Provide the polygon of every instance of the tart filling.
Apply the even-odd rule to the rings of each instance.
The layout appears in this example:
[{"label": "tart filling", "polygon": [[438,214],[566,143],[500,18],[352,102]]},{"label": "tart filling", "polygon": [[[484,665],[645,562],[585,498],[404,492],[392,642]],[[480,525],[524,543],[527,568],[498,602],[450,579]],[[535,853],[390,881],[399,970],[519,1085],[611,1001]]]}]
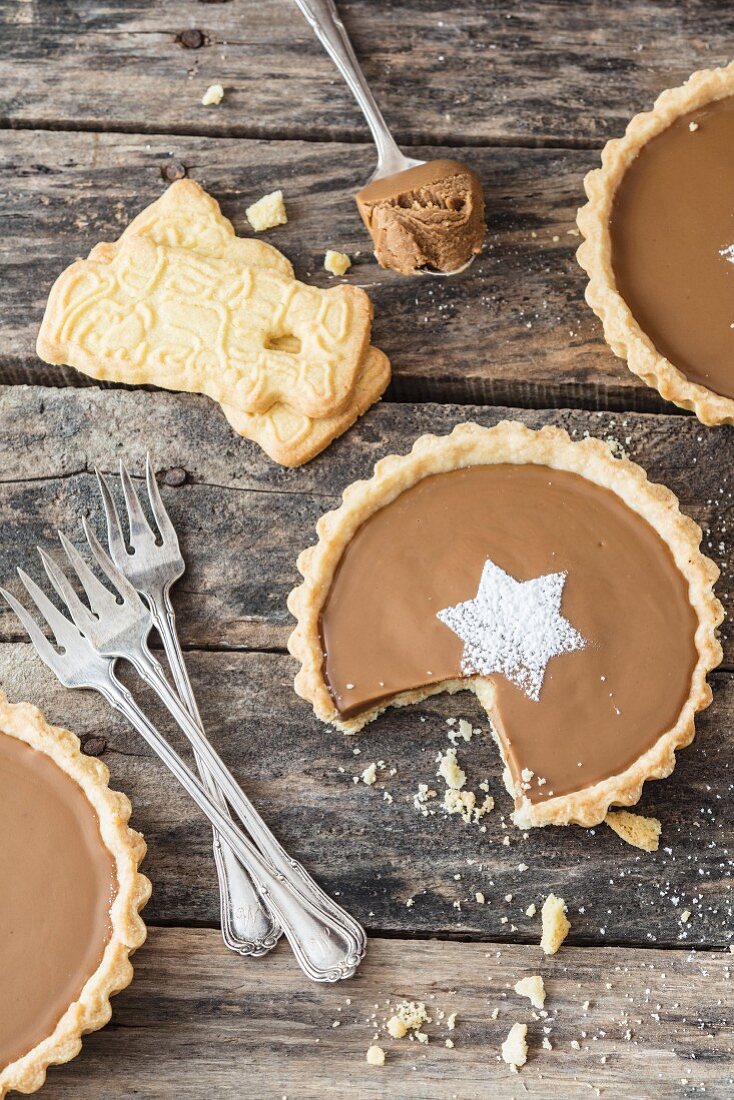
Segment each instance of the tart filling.
[{"label": "tart filling", "polygon": [[730,96],[681,115],[666,129],[646,143],[629,166],[615,194],[610,223],[613,267],[617,288],[640,326],[660,353],[692,381],[730,398],[734,396],[734,195],[731,182],[734,175],[734,97]]},{"label": "tart filling", "polygon": [[9,705],[0,691],[0,999],[0,1098],[12,1089],[30,1093],[42,1086],[48,1064],[67,1061],[79,1052],[82,1034],[106,1024],[110,1014],[109,996],[128,985],[133,973],[127,956],[146,938],[139,912],[150,894],[150,882],[136,870],[146,848],[142,838],[127,826],[131,806],[126,797],[107,788],[108,771],[100,761],[82,756],[77,739],[67,731],[49,726],[37,710],[27,704]]},{"label": "tart filling", "polygon": [[578,225],[585,239],[576,256],[589,277],[585,298],[604,323],[604,336],[615,354],[625,358],[631,370],[676,405],[694,411],[704,424],[734,423],[734,202],[729,181],[734,163],[734,62],[726,68],[695,72],[683,86],[662,92],[651,111],[632,118],[623,137],[607,143],[602,153],[602,167],[589,173],[584,183],[589,202],[578,211]]},{"label": "tart filling", "polygon": [[26,1053],[51,1034],[69,1005],[78,999],[85,982],[99,966],[111,934],[110,909],[118,888],[114,861],[102,842],[97,815],[76,783],[48,756],[0,732],[0,883],[0,928],[10,930],[10,935],[0,940],[0,970],[3,990],[0,999],[0,1070]]},{"label": "tart filling", "polygon": [[346,730],[357,730],[391,703],[409,703],[436,691],[472,688],[489,711],[506,766],[506,781],[516,800],[516,818],[525,824],[602,818],[612,798],[630,802],[639,795],[641,760],[672,770],[672,751],[661,750],[667,736],[678,728],[680,745],[693,737],[692,714],[711,700],[704,673],[721,659],[713,629],[722,612],[710,589],[716,568],[697,551],[701,531],[679,514],[670,493],[647,484],[640,468],[614,459],[600,443],[574,443],[555,429],[536,433],[506,423],[491,431],[464,424],[445,440],[423,437],[408,457],[379,463],[374,479],[349,488],[342,508],[321,520],[319,544],[298,561],[306,582],[292,594],[290,605],[299,620],[290,647],[303,663],[295,687],[314,703],[318,715]]}]

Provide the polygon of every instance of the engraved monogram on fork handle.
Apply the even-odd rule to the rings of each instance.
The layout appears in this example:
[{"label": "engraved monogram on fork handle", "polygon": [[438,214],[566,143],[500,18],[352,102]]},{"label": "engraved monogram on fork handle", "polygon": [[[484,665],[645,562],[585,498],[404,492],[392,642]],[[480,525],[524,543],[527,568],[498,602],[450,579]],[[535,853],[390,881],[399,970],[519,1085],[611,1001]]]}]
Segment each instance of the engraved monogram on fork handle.
[{"label": "engraved monogram on fork handle", "polygon": [[[147,640],[153,618],[133,586],[105,553],[96,537],[83,523],[89,547],[100,568],[122,598],[121,602],[95,575],[72,544],[60,533],[61,544],[88,598],[89,606],[83,603],[60,566],[41,549],[40,553],[46,573],[74,622],[70,622],[22,570],[18,570],[21,581],[55,635],[60,651],[52,647],[26,609],[8,591],[0,590],[28,632],[39,655],[66,687],[94,687],[138,729],[224,838],[255,883],[259,893],[285,933],[304,972],[315,981],[335,981],[352,975],[364,955],[366,936],[361,926],[323,891],[299,863],[291,858],[277,841],[169,685],[162,668],[148,648]],[[118,657],[127,658],[163,701],[260,849],[235,825],[136,704],[130,692],[114,677],[114,665]]]},{"label": "engraved monogram on fork handle", "polygon": [[[113,495],[105,478],[96,471],[107,521],[109,550],[114,563],[146,600],[156,628],[160,636],[179,696],[194,722],[203,732],[203,727],[176,633],[175,614],[170,598],[170,587],[184,574],[185,568],[176,533],[163,504],[148,457],[146,463],[146,479],[150,506],[160,535],[157,540],[144,514],[132,480],[124,464],[120,462],[120,476],[128,515],[129,541],[132,553],[128,552]],[[240,954],[260,957],[273,948],[282,933],[245,869],[215,828],[213,836],[213,850],[219,885],[222,936],[226,945]],[[226,800],[199,755],[195,752],[197,767],[206,791],[224,813],[229,813]]]}]

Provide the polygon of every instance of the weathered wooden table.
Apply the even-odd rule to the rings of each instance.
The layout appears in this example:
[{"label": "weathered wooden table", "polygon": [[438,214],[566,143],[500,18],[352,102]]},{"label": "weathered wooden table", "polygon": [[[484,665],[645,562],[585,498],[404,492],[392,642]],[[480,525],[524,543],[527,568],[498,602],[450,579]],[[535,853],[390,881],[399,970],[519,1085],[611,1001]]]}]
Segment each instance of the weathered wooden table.
[{"label": "weathered wooden table", "polygon": [[[411,804],[418,783],[432,779],[450,715],[487,727],[473,697],[438,698],[379,720],[355,743],[321,726],[293,692],[285,596],[297,579],[294,559],[345,485],[425,430],[443,432],[467,417],[489,425],[506,416],[614,439],[673,491],[704,529],[706,550],[723,566],[718,595],[731,606],[733,430],[708,430],[664,404],[610,354],[584,301],[574,219],[584,175],[629,116],[693,70],[730,60],[734,10],[715,1],[603,3],[353,0],[340,5],[359,56],[399,140],[428,155],[444,150],[474,163],[487,186],[488,251],[463,278],[402,280],[377,269],[350,195],[370,172],[374,154],[356,106],[289,0],[44,0],[2,0],[0,73],[2,302],[0,352],[0,577],[85,514],[99,514],[92,468],[114,471],[120,455],[139,473],[149,450],[190,566],[175,594],[191,672],[211,737],[290,849],[366,924],[371,935],[369,955],[354,981],[325,989],[305,981],[285,946],[261,961],[240,960],[222,947],[208,826],[137,736],[93,695],[64,693],[34,658],[11,614],[0,609],[0,683],[12,699],[28,698],[77,732],[134,801],[134,823],[147,835],[153,896],[145,914],[150,931],[131,988],[116,998],[111,1025],[86,1040],[82,1057],[50,1073],[45,1096],[56,1097],[430,1098],[734,1097],[732,1037],[732,781],[734,777],[734,638],[724,625],[725,661],[713,678],[715,699],[670,781],[646,788],[640,807],[663,821],[662,848],[651,856],[625,846],[610,830],[548,829],[528,837],[512,828],[492,741],[477,738],[460,754],[473,778],[488,778],[498,803],[483,834],[455,818],[422,817]],[[376,305],[375,340],[393,360],[394,381],[385,401],[324,455],[300,471],[284,471],[231,433],[216,407],[198,397],[86,387],[82,376],[39,363],[32,349],[45,298],[55,274],[98,240],[111,238],[183,168],[212,191],[242,233],[246,205],[277,185],[286,191],[290,223],[267,237],[292,257],[298,274],[326,286],[322,252],[334,246],[355,257],[350,279],[368,288]],[[428,1045],[383,1039],[388,1063],[371,1069],[364,1055],[389,1006],[402,998],[425,1000],[434,1017]],[[573,928],[559,955],[546,961],[539,950],[539,920],[524,913],[553,889],[567,899]],[[528,1022],[532,1054],[518,1078],[498,1058],[499,1046],[515,1020]],[[548,1019],[537,1019],[510,987],[534,971],[546,975]],[[370,789],[352,778],[377,758],[397,770]],[[201,107],[201,93],[215,81],[227,89],[220,108]],[[439,1012],[457,1012],[453,1050]]]}]

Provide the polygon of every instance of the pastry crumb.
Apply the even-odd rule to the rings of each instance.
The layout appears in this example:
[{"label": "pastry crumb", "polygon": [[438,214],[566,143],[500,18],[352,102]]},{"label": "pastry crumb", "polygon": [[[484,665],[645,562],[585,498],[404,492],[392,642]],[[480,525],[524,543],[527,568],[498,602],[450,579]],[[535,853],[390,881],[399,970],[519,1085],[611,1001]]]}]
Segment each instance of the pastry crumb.
[{"label": "pastry crumb", "polygon": [[546,899],[541,910],[542,922],[542,928],[541,947],[545,954],[551,955],[557,952],[567,936],[571,926],[565,914],[565,901],[551,893]]},{"label": "pastry crumb", "polygon": [[246,216],[251,226],[257,233],[287,223],[287,217],[282,190],[277,190],[262,197],[246,209]]},{"label": "pastry crumb", "polygon": [[501,1046],[501,1054],[503,1061],[516,1071],[527,1062],[528,1045],[526,1040],[527,1028],[526,1024],[514,1023],[511,1028],[507,1038]]},{"label": "pastry crumb", "polygon": [[471,791],[461,791],[449,786],[444,795],[443,806],[449,814],[460,814],[463,820],[469,824],[472,820],[472,814],[475,808],[476,802],[476,797]]},{"label": "pastry crumb", "polygon": [[690,132],[695,132],[698,130],[699,126],[695,121],[691,121],[689,124],[688,128]]},{"label": "pastry crumb", "polygon": [[524,912],[529,917],[534,917],[537,911],[537,907],[535,903],[531,903]]},{"label": "pastry crumb", "polygon": [[425,1003],[421,1002],[404,1001],[395,1006],[394,1014],[387,1022],[387,1029],[390,1035],[395,1038],[403,1038],[409,1030],[413,1030],[419,1042],[428,1043],[428,1036],[420,1029],[424,1023],[430,1023],[431,1019],[428,1015]]},{"label": "pastry crumb", "polygon": [[382,1066],[385,1062],[385,1052],[381,1046],[374,1044],[368,1048],[366,1055],[366,1060],[369,1065],[376,1066]]},{"label": "pastry crumb", "polygon": [[205,106],[218,105],[222,100],[224,96],[224,87],[220,84],[213,84],[208,87],[202,98],[201,103]]},{"label": "pastry crumb", "polygon": [[448,1049],[453,1049],[455,1045],[452,1039],[448,1038],[447,1038],[444,1043],[445,1047],[450,1048]]},{"label": "pastry crumb", "polygon": [[479,904],[485,904],[485,895],[480,891],[475,892],[475,901]]},{"label": "pastry crumb", "polygon": [[437,797],[437,791],[430,789],[426,783],[419,783],[417,791],[413,797],[413,806],[425,817],[435,814],[435,809],[428,806],[429,801]]},{"label": "pastry crumb", "polygon": [[341,252],[329,249],[325,252],[324,267],[330,274],[337,276],[343,276],[351,266],[351,260],[349,256]]},{"label": "pastry crumb", "polygon": [[363,783],[367,785],[373,785],[376,781],[376,775],[377,765],[373,762],[364,769],[360,777]]},{"label": "pastry crumb", "polygon": [[546,995],[542,975],[533,975],[521,979],[515,984],[514,989],[518,995],[527,997],[535,1008],[543,1009]]},{"label": "pastry crumb", "polygon": [[394,1038],[402,1038],[406,1035],[408,1028],[404,1021],[395,1015],[390,1018],[387,1022],[387,1029],[390,1035]]},{"label": "pastry crumb", "polygon": [[448,748],[445,754],[439,754],[436,761],[439,765],[436,775],[444,779],[449,788],[458,791],[463,787],[466,781],[466,774],[457,762],[456,752],[456,748]]},{"label": "pastry crumb", "polygon": [[659,839],[661,831],[661,824],[659,820],[651,817],[647,817],[622,810],[622,811],[609,811],[604,821],[611,829],[627,843],[637,848],[647,851],[657,851],[659,846]]},{"label": "pastry crumb", "polygon": [[681,914],[680,918],[680,922],[686,924],[690,920],[691,914],[690,910],[686,909]]}]

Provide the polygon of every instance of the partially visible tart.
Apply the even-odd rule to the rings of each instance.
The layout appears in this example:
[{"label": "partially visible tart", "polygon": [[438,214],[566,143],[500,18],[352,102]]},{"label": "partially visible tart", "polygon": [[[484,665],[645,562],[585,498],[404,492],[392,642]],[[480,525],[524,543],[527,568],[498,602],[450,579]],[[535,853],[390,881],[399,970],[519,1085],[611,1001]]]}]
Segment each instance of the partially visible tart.
[{"label": "partially visible tart", "polygon": [[514,819],[519,826],[601,822],[611,804],[629,805],[638,800],[644,780],[667,776],[675,765],[675,750],[693,740],[695,713],[709,705],[712,695],[705,676],[722,660],[716,629],[724,614],[711,588],[719,570],[699,550],[701,530],[679,511],[677,500],[666,488],[649,483],[640,466],[616,459],[598,439],[574,442],[560,429],[533,431],[506,421],[491,429],[464,423],[446,437],[422,436],[407,456],[390,456],[377,463],[373,478],[349,486],[340,508],[318,521],[319,544],[304,551],[297,562],[305,581],[290,594],[289,608],[298,621],[288,646],[302,664],[294,685],[322,720],[354,733],[391,705],[408,705],[439,691],[473,690],[489,714],[505,766],[504,780],[515,801]]},{"label": "partially visible tart", "polygon": [[137,869],[147,849],[142,837],[127,826],[132,806],[124,795],[108,788],[109,771],[101,761],[82,755],[78,739],[68,731],[49,725],[38,710],[29,704],[10,705],[0,691],[0,983],[0,1099],[10,1090],[31,1094],[43,1085],[48,1066],[69,1061],[81,1051],[81,1035],[104,1026],[111,1016],[110,996],[129,985],[133,974],[129,956],[145,940],[146,929],[138,913],[150,895],[150,883]]},{"label": "partially visible tart", "polygon": [[603,322],[605,339],[616,355],[626,359],[630,369],[668,400],[693,412],[707,425],[734,423],[734,194],[731,183],[734,167],[734,62],[725,68],[695,72],[683,86],[662,92],[651,111],[633,117],[621,139],[609,141],[602,152],[602,167],[589,173],[584,183],[589,202],[578,211],[578,226],[585,239],[576,256],[589,277],[585,299]]}]

